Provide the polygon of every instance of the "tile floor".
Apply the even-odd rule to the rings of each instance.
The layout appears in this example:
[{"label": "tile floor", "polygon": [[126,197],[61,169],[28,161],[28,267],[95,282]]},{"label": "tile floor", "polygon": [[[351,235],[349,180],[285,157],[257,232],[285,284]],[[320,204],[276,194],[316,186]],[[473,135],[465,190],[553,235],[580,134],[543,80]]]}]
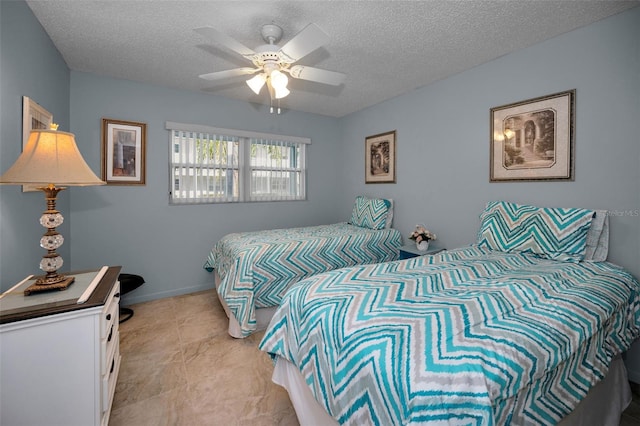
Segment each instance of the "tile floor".
[{"label": "tile floor", "polygon": [[134,317],[120,325],[120,348],[122,359],[109,426],[180,425],[198,426],[203,425],[297,425],[298,421],[285,390],[271,382],[272,363],[267,354],[258,350],[257,346],[264,333],[257,333],[246,339],[234,339],[227,334],[227,318],[213,291],[208,291],[133,305]]},{"label": "tile floor", "polygon": [[[262,332],[241,340],[231,338],[227,333],[227,318],[213,291],[208,291],[133,305],[135,316],[120,325],[120,339],[122,359],[109,426],[215,425],[296,426],[298,422],[286,391],[271,382],[272,365],[268,356],[257,349]],[[620,426],[640,426],[640,386],[633,386],[634,400],[621,418]]]}]

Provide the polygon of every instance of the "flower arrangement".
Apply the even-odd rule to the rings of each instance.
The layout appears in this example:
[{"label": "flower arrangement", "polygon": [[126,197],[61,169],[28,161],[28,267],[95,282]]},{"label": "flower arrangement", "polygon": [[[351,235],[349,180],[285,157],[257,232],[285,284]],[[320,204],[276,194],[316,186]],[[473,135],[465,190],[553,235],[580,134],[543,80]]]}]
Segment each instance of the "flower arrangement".
[{"label": "flower arrangement", "polygon": [[410,234],[409,238],[416,241],[416,243],[421,243],[419,242],[425,241],[436,240],[437,238],[436,234],[435,234],[430,231],[422,224],[417,224],[415,230]]}]

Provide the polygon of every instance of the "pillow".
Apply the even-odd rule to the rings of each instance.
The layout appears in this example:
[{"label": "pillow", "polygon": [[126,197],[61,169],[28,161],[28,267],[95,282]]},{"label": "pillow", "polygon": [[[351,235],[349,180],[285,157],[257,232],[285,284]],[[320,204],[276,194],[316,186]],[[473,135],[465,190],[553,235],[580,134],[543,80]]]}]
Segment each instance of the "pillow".
[{"label": "pillow", "polygon": [[587,235],[586,248],[584,260],[599,261],[606,261],[608,255],[609,235],[609,221],[608,212],[605,210],[595,210],[595,216],[593,219]]},{"label": "pillow", "polygon": [[390,204],[387,214],[385,226],[385,229],[390,229],[392,225],[393,218],[394,212],[394,203],[393,199],[386,199]]},{"label": "pillow", "polygon": [[353,225],[376,230],[383,229],[387,227],[388,216],[392,206],[392,202],[385,199],[372,199],[362,196],[358,196],[355,201],[349,223]]},{"label": "pillow", "polygon": [[478,244],[495,250],[507,252],[529,252],[545,258],[557,260],[578,262],[584,259],[586,248],[587,234],[595,212],[591,210],[572,208],[545,208],[498,201],[488,203],[484,211],[480,216],[481,224],[478,234]]}]

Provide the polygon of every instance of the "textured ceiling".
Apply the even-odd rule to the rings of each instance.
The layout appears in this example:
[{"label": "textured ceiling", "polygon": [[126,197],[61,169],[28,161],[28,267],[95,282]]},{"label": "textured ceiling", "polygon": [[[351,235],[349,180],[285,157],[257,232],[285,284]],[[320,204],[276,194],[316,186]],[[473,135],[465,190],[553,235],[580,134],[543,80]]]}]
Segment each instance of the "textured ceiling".
[{"label": "textured ceiling", "polygon": [[269,103],[268,94],[255,95],[244,83],[246,76],[214,83],[197,78],[201,74],[251,65],[246,60],[222,46],[215,44],[193,31],[196,27],[213,26],[252,49],[264,43],[260,35],[261,25],[274,22],[285,30],[280,47],[311,22],[317,24],[331,37],[329,43],[301,59],[299,64],[345,73],[347,77],[344,85],[335,87],[290,78],[291,94],[280,102],[283,108],[337,117],[343,116],[489,61],[505,54],[537,43],[639,5],[640,1],[557,1],[551,0],[467,1],[168,1],[27,0],[28,4],[72,70],[202,92],[258,103]]}]

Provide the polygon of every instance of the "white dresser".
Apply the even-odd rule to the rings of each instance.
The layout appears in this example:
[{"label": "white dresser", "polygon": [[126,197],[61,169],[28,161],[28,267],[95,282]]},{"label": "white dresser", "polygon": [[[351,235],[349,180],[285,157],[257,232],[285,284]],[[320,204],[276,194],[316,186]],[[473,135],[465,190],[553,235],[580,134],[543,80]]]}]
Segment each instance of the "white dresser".
[{"label": "white dresser", "polygon": [[[9,295],[0,300],[0,425],[6,426],[29,425],[62,425],[69,426],[108,425],[110,412],[120,364],[118,319],[120,294],[118,278],[120,267],[108,267],[88,299],[82,304],[76,303],[77,299],[72,293],[57,292],[51,296],[69,300],[51,301],[38,305],[17,308],[9,303]],[[79,291],[91,281],[89,275],[97,271],[86,271],[68,275],[76,275],[75,291]]]}]

